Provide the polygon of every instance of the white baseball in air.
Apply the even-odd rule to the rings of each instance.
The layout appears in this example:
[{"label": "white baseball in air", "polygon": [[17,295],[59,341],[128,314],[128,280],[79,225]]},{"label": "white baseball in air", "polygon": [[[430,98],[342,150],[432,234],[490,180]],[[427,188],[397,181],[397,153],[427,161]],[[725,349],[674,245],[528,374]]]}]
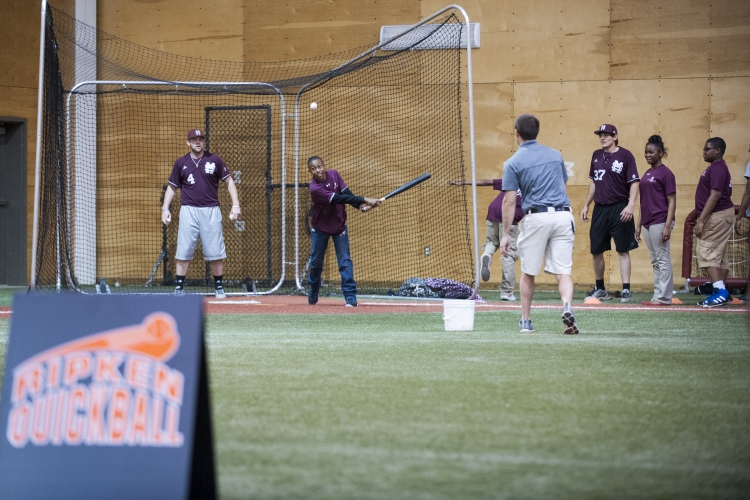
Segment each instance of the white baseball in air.
[{"label": "white baseball in air", "polygon": [[317,109],[318,106],[316,102],[312,102],[310,105],[310,109]]}]

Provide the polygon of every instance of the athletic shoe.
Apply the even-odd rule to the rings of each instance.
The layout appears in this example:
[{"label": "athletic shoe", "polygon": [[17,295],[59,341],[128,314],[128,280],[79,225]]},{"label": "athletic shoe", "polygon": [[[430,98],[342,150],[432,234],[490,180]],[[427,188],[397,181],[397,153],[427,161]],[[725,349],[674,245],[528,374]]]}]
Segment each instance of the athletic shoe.
[{"label": "athletic shoe", "polygon": [[512,293],[506,295],[501,292],[501,293],[500,297],[502,301],[515,301],[517,300],[514,294]]},{"label": "athletic shoe", "polygon": [[491,258],[487,255],[482,256],[482,260],[481,277],[483,281],[488,281],[490,278],[490,268]]},{"label": "athletic shoe", "polygon": [[565,327],[564,334],[569,335],[578,334],[579,332],[575,318],[570,306],[566,305],[563,309],[562,316],[562,320]]},{"label": "athletic shoe", "polygon": [[587,296],[590,296],[600,300],[609,300],[613,298],[605,289],[595,289]]},{"label": "athletic shoe", "polygon": [[346,300],[346,306],[344,307],[357,307],[358,305],[357,301],[355,296],[347,296],[345,300]]},{"label": "athletic shoe", "polygon": [[632,300],[631,294],[630,290],[626,289],[625,289],[621,292],[620,301],[622,303],[630,303]]},{"label": "athletic shoe", "polygon": [[226,297],[225,290],[224,292],[223,286],[220,285],[215,288],[215,297],[218,299],[225,299]]},{"label": "athletic shoe", "polygon": [[316,305],[318,301],[318,292],[311,289],[308,295],[308,304],[311,305]]},{"label": "athletic shoe", "polygon": [[671,306],[671,304],[667,303],[663,303],[656,301],[645,301],[640,303],[642,304],[640,305],[647,306]]},{"label": "athletic shoe", "polygon": [[533,327],[530,319],[526,320],[522,320],[519,322],[520,332],[533,332],[535,331]]},{"label": "athletic shoe", "polygon": [[174,295],[185,295],[185,293],[184,289],[180,287],[176,287],[174,291]]},{"label": "athletic shoe", "polygon": [[729,292],[725,289],[718,289],[714,288],[714,293],[703,301],[697,304],[706,307],[712,307],[723,306],[729,304]]}]

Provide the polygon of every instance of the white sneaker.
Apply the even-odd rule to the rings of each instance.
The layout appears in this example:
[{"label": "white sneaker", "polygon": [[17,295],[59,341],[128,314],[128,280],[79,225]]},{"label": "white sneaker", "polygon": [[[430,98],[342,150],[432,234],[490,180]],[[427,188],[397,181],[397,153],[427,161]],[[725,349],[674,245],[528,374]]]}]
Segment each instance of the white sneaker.
[{"label": "white sneaker", "polygon": [[501,292],[501,293],[500,297],[502,301],[515,301],[517,300],[514,294],[513,293],[509,294],[506,295]]},{"label": "white sneaker", "polygon": [[215,298],[220,299],[225,299],[226,297],[225,291],[221,285],[220,285],[215,288]]}]

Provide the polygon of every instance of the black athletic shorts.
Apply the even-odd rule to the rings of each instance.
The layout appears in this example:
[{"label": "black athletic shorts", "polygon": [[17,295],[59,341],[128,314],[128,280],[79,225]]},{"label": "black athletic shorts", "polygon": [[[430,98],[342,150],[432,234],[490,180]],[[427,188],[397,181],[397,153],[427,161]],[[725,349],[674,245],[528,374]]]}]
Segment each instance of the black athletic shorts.
[{"label": "black athletic shorts", "polygon": [[611,239],[614,239],[617,253],[625,253],[637,248],[639,248],[635,238],[635,224],[633,219],[627,222],[620,221],[620,214],[627,205],[629,200],[625,200],[614,204],[606,205],[601,205],[595,204],[593,211],[590,230],[591,253],[595,255],[611,250]]}]

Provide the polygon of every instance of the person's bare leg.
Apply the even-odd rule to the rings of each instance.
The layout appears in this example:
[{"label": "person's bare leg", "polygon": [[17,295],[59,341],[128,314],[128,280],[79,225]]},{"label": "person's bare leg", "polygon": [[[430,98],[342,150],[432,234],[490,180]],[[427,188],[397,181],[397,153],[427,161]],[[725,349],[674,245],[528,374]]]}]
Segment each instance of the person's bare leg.
[{"label": "person's bare leg", "polygon": [[572,298],[574,289],[574,285],[571,276],[567,274],[559,274],[555,275],[558,282],[558,288],[561,298],[563,305],[568,305],[572,304]]},{"label": "person's bare leg", "polygon": [[624,253],[618,253],[620,260],[620,271],[622,283],[630,283],[631,269],[631,259],[628,251]]},{"label": "person's bare leg", "polygon": [[535,286],[534,277],[525,273],[522,273],[520,284],[520,291],[522,306],[522,320],[526,320],[530,319],[530,309]]},{"label": "person's bare leg", "polygon": [[222,276],[223,274],[223,259],[219,259],[221,260],[217,260],[211,261],[210,265],[213,276]]},{"label": "person's bare leg", "polygon": [[178,260],[176,260],[176,274],[179,276],[186,276],[189,267],[190,261]]},{"label": "person's bare leg", "polygon": [[604,280],[605,263],[604,259],[603,254],[593,254],[593,266],[595,277],[595,279],[600,280]]}]

